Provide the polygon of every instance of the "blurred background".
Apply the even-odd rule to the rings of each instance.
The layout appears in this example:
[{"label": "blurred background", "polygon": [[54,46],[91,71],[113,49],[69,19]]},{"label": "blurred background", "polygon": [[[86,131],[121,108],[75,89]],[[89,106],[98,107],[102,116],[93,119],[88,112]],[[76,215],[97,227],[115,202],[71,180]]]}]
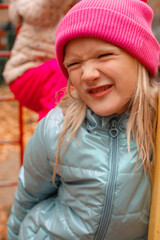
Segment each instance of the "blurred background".
[{"label": "blurred background", "polygon": [[24,107],[22,108],[17,101],[11,99],[14,99],[13,95],[4,81],[2,74],[5,64],[8,59],[9,52],[13,45],[16,35],[16,30],[14,26],[10,23],[8,12],[7,5],[10,2],[6,0],[0,0],[0,61],[0,240],[6,240],[6,223],[9,215],[10,209],[13,199],[14,194],[16,187],[16,183],[19,170],[21,163],[23,151],[25,145],[28,140],[32,135],[37,124],[38,114]]},{"label": "blurred background", "polygon": [[[8,87],[4,82],[2,74],[5,64],[9,57],[16,35],[17,30],[10,21],[8,12],[8,8],[9,0],[0,0],[0,240],[6,240],[6,224],[10,210],[10,207],[12,203],[14,194],[16,188],[16,184],[18,173],[22,160],[23,150],[27,141],[32,135],[35,129],[37,122],[38,117],[36,113],[26,108],[20,106],[18,102],[14,100],[13,94],[10,91]],[[153,31],[160,44],[160,0],[148,0],[148,4],[150,5],[154,12]]]}]

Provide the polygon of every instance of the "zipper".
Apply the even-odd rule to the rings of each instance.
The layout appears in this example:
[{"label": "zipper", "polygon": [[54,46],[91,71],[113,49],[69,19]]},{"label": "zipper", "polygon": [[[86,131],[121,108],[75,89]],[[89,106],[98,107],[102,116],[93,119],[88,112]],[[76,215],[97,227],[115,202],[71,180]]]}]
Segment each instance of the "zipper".
[{"label": "zipper", "polygon": [[104,203],[104,207],[101,218],[100,222],[95,238],[95,240],[103,240],[107,231],[108,227],[110,223],[112,212],[112,205],[114,196],[116,180],[117,176],[118,166],[118,131],[117,122],[115,119],[111,121],[111,126],[109,130],[109,133],[111,137],[112,155],[111,154],[110,170],[109,179],[106,191],[105,201]]}]

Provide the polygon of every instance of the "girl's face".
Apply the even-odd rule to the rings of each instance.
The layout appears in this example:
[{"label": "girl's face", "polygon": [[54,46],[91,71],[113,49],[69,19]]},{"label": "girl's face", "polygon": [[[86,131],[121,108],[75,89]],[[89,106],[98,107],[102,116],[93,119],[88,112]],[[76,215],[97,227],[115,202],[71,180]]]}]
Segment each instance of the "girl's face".
[{"label": "girl's face", "polygon": [[112,44],[102,40],[94,38],[78,38],[68,42],[65,48],[64,61],[64,65],[68,72],[70,81],[78,92],[80,96],[87,105],[97,114],[103,116],[107,116],[115,113],[120,114],[126,110],[135,90],[137,79],[137,63],[136,59],[122,49]]}]

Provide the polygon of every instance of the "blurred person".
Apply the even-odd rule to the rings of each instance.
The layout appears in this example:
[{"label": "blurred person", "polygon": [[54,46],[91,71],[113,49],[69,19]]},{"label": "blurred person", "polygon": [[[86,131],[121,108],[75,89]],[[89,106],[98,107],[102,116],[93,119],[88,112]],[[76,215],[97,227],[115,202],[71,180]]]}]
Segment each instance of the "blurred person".
[{"label": "blurred person", "polygon": [[34,0],[30,1],[26,0],[10,0],[9,11],[10,20],[19,30],[19,31],[12,49],[10,58],[6,64],[3,73],[4,80],[8,84],[16,99],[23,105],[37,112],[39,116],[39,120],[45,116],[48,112],[48,111],[56,106],[56,102],[58,102],[63,95],[63,88],[67,86],[67,81],[61,72],[56,60],[55,47],[55,32],[58,23],[64,15],[77,1],[75,0]]}]

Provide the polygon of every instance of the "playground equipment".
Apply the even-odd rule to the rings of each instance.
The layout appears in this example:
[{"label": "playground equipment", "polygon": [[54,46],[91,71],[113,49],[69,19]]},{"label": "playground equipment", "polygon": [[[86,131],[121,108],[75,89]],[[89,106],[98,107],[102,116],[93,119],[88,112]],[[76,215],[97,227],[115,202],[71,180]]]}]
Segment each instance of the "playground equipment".
[{"label": "playground equipment", "polygon": [[[19,102],[18,111],[19,115],[18,119],[19,125],[19,138],[16,140],[8,141],[0,140],[0,145],[7,144],[14,144],[12,145],[18,144],[20,147],[20,166],[22,165],[23,159],[23,126],[23,111],[22,106]],[[6,181],[8,182],[0,182],[0,187],[9,187],[17,184],[16,182],[12,182]],[[13,97],[8,98],[6,97],[0,97],[0,102],[6,102],[15,101],[17,100]],[[10,51],[8,51],[2,50],[4,51],[0,51],[0,58],[3,57],[9,57],[10,55]],[[6,4],[0,3],[0,10],[7,9],[8,9],[8,4]],[[3,30],[2,32],[1,30],[0,33],[4,34]]]},{"label": "playground equipment", "polygon": [[159,99],[158,116],[158,123],[157,130],[156,149],[156,161],[154,167],[153,183],[152,194],[151,208],[150,217],[149,231],[148,240],[160,240],[160,93],[159,95]]}]

